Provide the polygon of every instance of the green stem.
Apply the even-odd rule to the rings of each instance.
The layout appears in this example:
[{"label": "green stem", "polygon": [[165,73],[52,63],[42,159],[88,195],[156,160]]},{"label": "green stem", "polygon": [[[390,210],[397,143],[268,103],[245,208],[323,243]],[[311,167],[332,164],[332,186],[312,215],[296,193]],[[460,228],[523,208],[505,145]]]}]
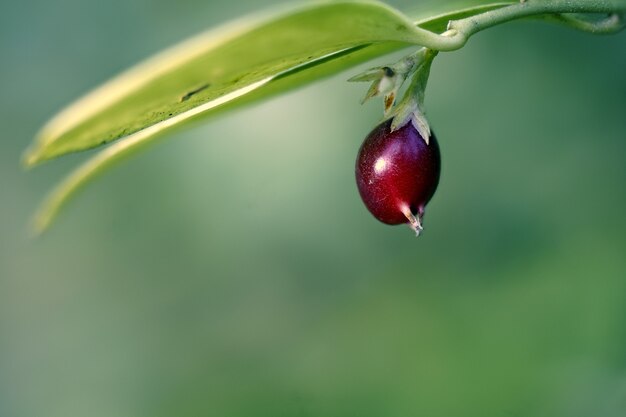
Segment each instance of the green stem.
[{"label": "green stem", "polygon": [[[554,16],[561,16],[559,21],[575,28],[593,32],[606,33],[620,31],[624,26],[624,14],[626,10],[626,0],[527,0],[516,4],[489,11],[466,18],[449,22],[447,31],[442,34],[433,34],[424,44],[429,48],[441,51],[451,51],[459,49],[464,46],[468,39],[474,34],[488,28],[517,19],[529,17]],[[611,15],[606,19],[602,20],[597,23],[581,20],[571,16],[563,15],[570,13],[601,13]]]},{"label": "green stem", "polygon": [[391,131],[397,130],[407,123],[412,123],[421,136],[428,144],[431,133],[429,125],[424,113],[424,96],[432,62],[439,52],[432,49],[424,48],[414,55],[420,59],[412,69],[412,80],[406,91],[404,96],[400,103],[386,116],[393,119],[391,125]]},{"label": "green stem", "polygon": [[623,15],[622,15],[616,13],[607,15],[604,19],[590,21],[574,15],[568,14],[559,14],[543,16],[543,19],[564,24],[575,29],[596,34],[612,34],[624,28],[625,19]]}]

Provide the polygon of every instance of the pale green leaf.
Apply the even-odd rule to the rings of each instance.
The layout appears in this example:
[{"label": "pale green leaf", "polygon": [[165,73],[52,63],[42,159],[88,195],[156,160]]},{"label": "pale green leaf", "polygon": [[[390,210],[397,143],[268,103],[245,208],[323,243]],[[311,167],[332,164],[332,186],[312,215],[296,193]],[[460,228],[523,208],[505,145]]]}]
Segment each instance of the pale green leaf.
[{"label": "pale green leaf", "polygon": [[436,2],[415,14],[413,21],[383,3],[364,1],[322,3],[276,12],[271,16],[249,18],[212,31],[185,42],[141,64],[112,80],[65,109],[44,127],[25,157],[25,164],[30,165],[68,153],[91,148],[119,139],[81,166],[53,191],[36,218],[35,228],[40,231],[47,227],[63,204],[77,189],[116,161],[151,142],[163,132],[197,118],[230,109],[288,90],[336,73],[375,57],[412,44],[420,44],[435,31],[442,31],[449,19],[463,17],[511,3],[466,0],[453,2]]}]

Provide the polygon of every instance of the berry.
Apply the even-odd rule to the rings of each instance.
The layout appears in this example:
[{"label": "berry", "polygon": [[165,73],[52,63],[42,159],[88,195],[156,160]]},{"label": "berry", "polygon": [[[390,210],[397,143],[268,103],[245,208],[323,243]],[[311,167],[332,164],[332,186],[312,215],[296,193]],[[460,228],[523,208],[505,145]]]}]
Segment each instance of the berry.
[{"label": "berry", "polygon": [[439,148],[435,137],[432,133],[428,145],[411,122],[391,133],[391,120],[387,120],[372,130],[365,139],[358,153],[355,170],[358,189],[364,203],[373,216],[384,223],[393,225],[408,223],[418,236],[422,228],[421,221],[424,214],[424,208],[435,192],[439,181],[441,164]]}]

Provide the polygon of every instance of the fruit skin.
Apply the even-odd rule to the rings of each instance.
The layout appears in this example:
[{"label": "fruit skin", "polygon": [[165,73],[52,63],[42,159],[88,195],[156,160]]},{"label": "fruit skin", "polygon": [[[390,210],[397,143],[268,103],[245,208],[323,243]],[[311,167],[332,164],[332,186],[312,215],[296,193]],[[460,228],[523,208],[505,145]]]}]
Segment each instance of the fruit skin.
[{"label": "fruit skin", "polygon": [[[428,145],[410,122],[394,132],[390,132],[391,120],[387,120],[372,130],[365,139],[358,153],[355,170],[357,184],[362,200],[372,215],[382,222],[388,224],[410,223],[418,234],[421,229],[421,219],[424,213],[424,208],[434,194],[440,178],[441,163],[439,146],[433,133]],[[417,220],[412,216],[416,214]]]}]

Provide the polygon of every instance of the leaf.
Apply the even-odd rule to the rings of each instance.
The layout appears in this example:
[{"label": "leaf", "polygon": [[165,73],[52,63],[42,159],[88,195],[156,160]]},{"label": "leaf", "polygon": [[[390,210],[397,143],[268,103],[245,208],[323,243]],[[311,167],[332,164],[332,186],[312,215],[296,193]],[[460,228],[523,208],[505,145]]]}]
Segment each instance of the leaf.
[{"label": "leaf", "polygon": [[[442,30],[449,19],[463,17],[511,3],[466,0],[453,3],[471,7],[443,13],[441,2],[417,14],[419,27],[401,13],[380,2],[362,1],[323,3],[281,11],[273,16],[245,19],[196,37],[156,56],[122,74],[68,107],[44,126],[24,159],[26,165],[30,166],[67,153],[88,149],[122,138],[89,160],[75,171],[51,193],[35,220],[35,229],[40,232],[48,226],[67,199],[84,184],[115,162],[155,140],[162,133],[199,117],[217,113],[274,95],[336,73],[380,55],[414,44],[420,44],[431,35],[430,30]],[[437,14],[435,18],[427,18],[432,12]]]}]

